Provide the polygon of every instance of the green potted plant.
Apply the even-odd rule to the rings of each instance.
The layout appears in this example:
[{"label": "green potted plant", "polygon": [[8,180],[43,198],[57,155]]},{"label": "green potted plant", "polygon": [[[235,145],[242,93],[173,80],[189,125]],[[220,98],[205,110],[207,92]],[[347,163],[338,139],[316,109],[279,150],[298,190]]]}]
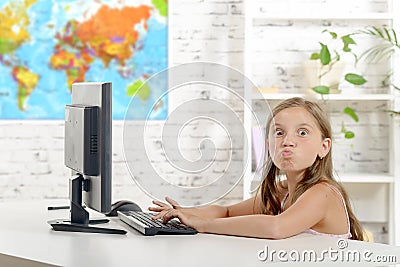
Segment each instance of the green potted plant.
[{"label": "green potted plant", "polygon": [[[353,53],[351,46],[356,44],[356,43],[350,34],[339,36],[336,32],[325,30],[321,33],[327,33],[330,35],[330,39],[329,43],[324,43],[320,42],[320,51],[312,53],[307,64],[317,65],[318,73],[308,73],[309,81],[317,81],[318,83],[310,83],[312,91],[313,91],[322,95],[327,94],[334,93],[332,89],[336,92],[340,92],[338,88],[339,84],[342,82],[344,66],[344,62],[342,61],[342,57],[345,54],[351,54],[354,58],[355,62],[357,62],[357,55]],[[344,76],[344,80],[354,85],[362,85],[366,83],[366,81],[364,77],[358,74],[352,73],[346,73]],[[337,80],[329,79],[324,79],[335,71],[338,75],[334,76],[339,76]],[[339,42],[340,47],[336,48]]]},{"label": "green potted plant", "polygon": [[[335,93],[340,93],[339,85],[343,79],[353,85],[363,85],[368,81],[362,76],[355,73],[349,73],[343,74],[345,65],[341,58],[345,54],[351,54],[354,58],[355,63],[358,61],[357,56],[351,49],[356,43],[350,34],[339,36],[336,32],[325,30],[322,33],[330,34],[330,38],[328,43],[319,42],[320,46],[320,50],[311,54],[310,59],[302,65],[305,67],[307,80],[312,91],[321,95],[322,99],[325,101],[324,95]],[[342,113],[349,115],[354,121],[358,122],[358,117],[354,109],[350,107],[345,107]],[[343,133],[345,138],[349,139],[354,138],[355,134],[346,128],[342,121],[341,133]]]}]

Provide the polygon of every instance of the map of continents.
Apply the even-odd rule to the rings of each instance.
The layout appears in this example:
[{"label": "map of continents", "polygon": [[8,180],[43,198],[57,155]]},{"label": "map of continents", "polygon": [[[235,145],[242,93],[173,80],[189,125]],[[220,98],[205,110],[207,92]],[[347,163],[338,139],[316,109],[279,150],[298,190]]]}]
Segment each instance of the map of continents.
[{"label": "map of continents", "polygon": [[0,2],[0,119],[64,119],[64,105],[71,103],[71,86],[73,82],[90,81],[111,81],[113,85],[113,119],[123,119],[131,99],[138,111],[134,118],[144,119],[148,116],[147,111],[152,109],[149,119],[165,119],[167,115],[167,98],[159,98],[167,88],[161,85],[154,89],[146,84],[142,87],[147,78],[167,68],[167,0],[133,1],[134,5],[129,5],[130,1],[110,0],[74,0],[6,0]]}]

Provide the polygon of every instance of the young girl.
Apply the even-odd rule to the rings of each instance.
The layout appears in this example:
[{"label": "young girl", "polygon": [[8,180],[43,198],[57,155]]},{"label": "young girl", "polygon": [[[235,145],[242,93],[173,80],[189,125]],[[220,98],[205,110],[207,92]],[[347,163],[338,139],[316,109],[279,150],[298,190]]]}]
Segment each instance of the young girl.
[{"label": "young girl", "polygon": [[[197,208],[183,208],[167,196],[166,201],[171,205],[158,201],[152,201],[156,206],[148,209],[159,213],[153,219],[162,218],[164,223],[176,217],[183,223],[201,232],[251,237],[281,239],[305,232],[317,235],[326,235],[359,240],[363,240],[363,233],[360,224],[352,212],[347,195],[342,186],[333,178],[331,148],[331,129],[328,118],[319,105],[301,98],[292,98],[284,101],[274,108],[272,114],[266,126],[266,135],[269,153],[264,168],[263,175],[264,179],[255,197],[227,207],[216,205]],[[283,172],[287,180],[280,181],[279,176]]]}]

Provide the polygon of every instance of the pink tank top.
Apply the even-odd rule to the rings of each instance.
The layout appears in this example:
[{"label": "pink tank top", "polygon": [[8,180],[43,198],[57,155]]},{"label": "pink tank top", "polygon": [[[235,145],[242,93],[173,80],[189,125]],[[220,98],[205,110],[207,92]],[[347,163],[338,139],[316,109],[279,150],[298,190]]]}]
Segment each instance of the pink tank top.
[{"label": "pink tank top", "polygon": [[[343,234],[331,234],[323,233],[316,231],[312,229],[311,228],[304,231],[304,233],[308,233],[316,235],[329,236],[344,239],[350,239],[352,236],[350,230],[350,224],[349,217],[345,201],[342,195],[338,189],[332,185],[328,184],[325,184],[330,188],[339,195],[342,201],[343,205],[345,209],[347,221],[348,228],[347,233]],[[283,210],[287,197],[288,197],[288,193],[287,192],[284,198],[283,198],[281,206],[281,210]]]}]

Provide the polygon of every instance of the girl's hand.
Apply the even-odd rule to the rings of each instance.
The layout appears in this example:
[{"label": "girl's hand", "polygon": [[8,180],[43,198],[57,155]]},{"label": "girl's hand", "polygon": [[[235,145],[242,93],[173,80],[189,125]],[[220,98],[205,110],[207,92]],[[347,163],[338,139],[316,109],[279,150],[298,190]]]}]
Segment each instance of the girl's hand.
[{"label": "girl's hand", "polygon": [[180,206],[177,202],[166,196],[166,200],[169,204],[164,203],[153,199],[153,204],[157,205],[157,207],[149,207],[150,211],[160,212],[151,219],[155,220],[161,218],[163,223],[167,223],[170,219],[177,218],[181,221],[180,222],[201,232],[204,225],[207,220],[198,216],[183,212],[186,210]]},{"label": "girl's hand", "polygon": [[[153,218],[157,219],[160,218],[164,215],[166,211],[170,210],[172,206],[172,209],[181,209],[180,205],[175,201],[172,199],[168,197],[165,197],[166,200],[170,205],[167,204],[156,200],[154,200],[151,202],[159,207],[149,207],[148,209],[151,211],[160,212]],[[161,216],[158,215],[162,214],[161,215]]]}]

